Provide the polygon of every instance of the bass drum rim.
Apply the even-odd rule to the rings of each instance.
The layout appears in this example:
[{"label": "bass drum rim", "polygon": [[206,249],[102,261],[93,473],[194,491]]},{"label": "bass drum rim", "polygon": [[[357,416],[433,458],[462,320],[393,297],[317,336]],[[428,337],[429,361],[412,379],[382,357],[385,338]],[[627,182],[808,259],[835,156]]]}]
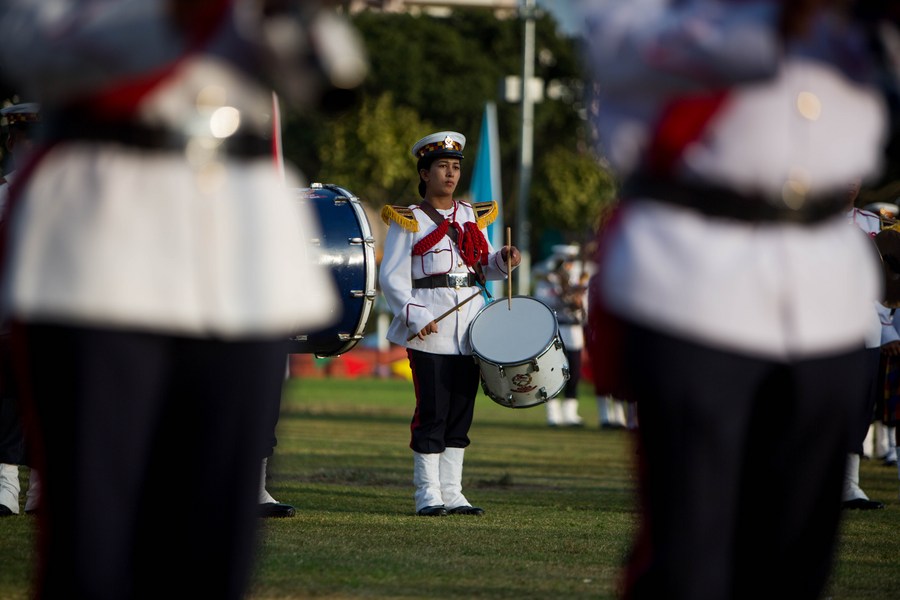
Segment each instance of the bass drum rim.
[{"label": "bass drum rim", "polygon": [[338,332],[336,341],[326,347],[322,344],[314,344],[308,339],[309,333],[299,333],[289,338],[289,354],[313,354],[317,357],[336,357],[351,350],[363,339],[366,326],[373,310],[376,296],[376,288],[375,241],[371,226],[360,199],[354,194],[342,186],[334,184],[314,182],[308,188],[296,188],[297,193],[304,194],[320,190],[327,190],[336,194],[332,201],[349,203],[360,229],[360,237],[351,238],[352,244],[362,246],[364,261],[364,290],[350,290],[354,297],[362,297],[362,306],[353,331],[345,332]]}]

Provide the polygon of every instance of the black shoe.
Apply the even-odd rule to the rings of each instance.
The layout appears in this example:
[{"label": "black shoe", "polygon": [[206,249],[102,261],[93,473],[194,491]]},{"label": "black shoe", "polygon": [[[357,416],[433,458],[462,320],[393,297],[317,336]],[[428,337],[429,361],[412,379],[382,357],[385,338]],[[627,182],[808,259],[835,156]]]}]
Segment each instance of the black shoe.
[{"label": "black shoe", "polygon": [[844,509],[869,510],[885,509],[885,504],[882,502],[859,498],[851,500],[845,501],[841,504]]},{"label": "black shoe", "polygon": [[260,503],[259,506],[259,516],[262,518],[287,518],[294,517],[296,513],[296,508],[290,505],[276,502]]},{"label": "black shoe", "polygon": [[419,516],[430,517],[441,516],[445,516],[449,513],[443,505],[433,506],[426,507],[417,511],[416,515]]},{"label": "black shoe", "polygon": [[479,516],[483,516],[485,512],[482,508],[478,507],[468,506],[469,505],[452,508],[448,510],[446,514],[453,515],[462,515]]},{"label": "black shoe", "polygon": [[11,509],[4,505],[0,505],[0,517],[12,516],[15,514]]}]

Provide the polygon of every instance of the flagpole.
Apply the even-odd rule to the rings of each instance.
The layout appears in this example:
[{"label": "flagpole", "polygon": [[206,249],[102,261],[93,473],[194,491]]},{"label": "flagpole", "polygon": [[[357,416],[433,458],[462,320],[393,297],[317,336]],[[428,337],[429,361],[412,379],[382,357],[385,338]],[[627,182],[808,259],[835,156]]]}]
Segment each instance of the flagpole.
[{"label": "flagpole", "polygon": [[533,137],[534,99],[531,93],[531,81],[534,76],[535,44],[535,0],[522,0],[521,14],[524,19],[523,64],[521,85],[522,89],[521,99],[522,108],[519,191],[516,210],[517,240],[522,260],[518,269],[518,294],[523,295],[530,295],[530,270],[531,266],[530,243],[529,199],[533,160]]}]

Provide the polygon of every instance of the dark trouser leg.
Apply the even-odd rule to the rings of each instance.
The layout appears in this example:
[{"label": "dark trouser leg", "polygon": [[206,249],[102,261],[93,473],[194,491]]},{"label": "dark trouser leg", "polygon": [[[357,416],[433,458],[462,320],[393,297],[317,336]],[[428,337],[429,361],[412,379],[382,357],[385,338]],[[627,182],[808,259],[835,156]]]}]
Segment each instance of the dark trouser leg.
[{"label": "dark trouser leg", "polygon": [[44,483],[44,510],[40,517],[41,553],[41,598],[156,598],[171,595],[171,583],[177,581],[182,594],[195,597],[240,598],[249,578],[254,546],[259,466],[265,435],[264,411],[257,399],[271,397],[273,385],[280,386],[285,351],[280,343],[227,343],[131,333],[34,325],[24,329],[29,388],[36,419],[36,441]]},{"label": "dark trouser leg", "polygon": [[578,398],[578,385],[580,381],[580,377],[582,365],[582,350],[567,350],[566,355],[569,366],[570,376],[565,385],[564,394],[564,398]]},{"label": "dark trouser leg", "polygon": [[411,426],[411,448],[418,453],[441,453],[447,446],[463,448],[469,445],[468,432],[473,418],[475,398],[477,394],[479,371],[471,356],[453,355],[441,355],[409,350],[408,354],[413,375],[417,403]]},{"label": "dark trouser leg", "polygon": [[[629,598],[722,598],[766,596],[764,587],[776,579],[758,577],[760,572],[779,573],[778,581],[798,597],[815,598],[827,576],[840,509],[840,490],[846,447],[848,417],[861,393],[856,383],[862,374],[861,354],[788,366],[712,350],[634,327],[627,338],[628,373],[639,412],[643,522],[627,572],[626,590]],[[648,364],[652,366],[654,376],[646,377]]]}]

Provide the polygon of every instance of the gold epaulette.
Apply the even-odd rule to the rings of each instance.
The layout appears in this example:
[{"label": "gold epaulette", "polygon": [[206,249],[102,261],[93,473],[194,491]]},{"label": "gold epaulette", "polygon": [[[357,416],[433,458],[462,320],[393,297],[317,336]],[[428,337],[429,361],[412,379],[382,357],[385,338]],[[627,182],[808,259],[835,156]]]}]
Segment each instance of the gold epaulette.
[{"label": "gold epaulette", "polygon": [[411,208],[405,206],[385,205],[381,212],[381,216],[386,225],[390,225],[391,220],[396,223],[406,230],[412,232],[418,232],[419,228],[418,222],[415,217]]},{"label": "gold epaulette", "polygon": [[477,221],[477,225],[480,229],[484,229],[494,221],[498,215],[498,206],[496,202],[492,201],[485,202],[481,202],[473,203],[473,208],[475,212]]}]

